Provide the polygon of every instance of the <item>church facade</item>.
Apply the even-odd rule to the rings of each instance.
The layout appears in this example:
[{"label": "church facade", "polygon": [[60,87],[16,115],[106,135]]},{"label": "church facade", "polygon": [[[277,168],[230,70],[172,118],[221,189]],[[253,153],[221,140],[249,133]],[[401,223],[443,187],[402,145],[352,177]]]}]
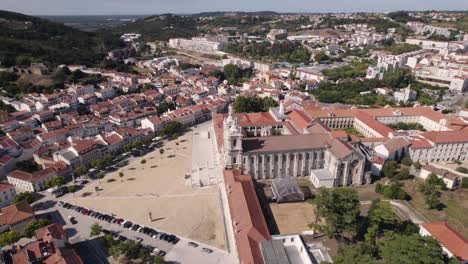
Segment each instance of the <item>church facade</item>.
[{"label": "church facade", "polygon": [[302,122],[292,113],[285,113],[282,105],[272,109],[267,113],[252,113],[232,114],[231,110],[228,115],[218,115],[213,121],[217,135],[218,146],[225,168],[238,169],[244,174],[249,174],[256,179],[270,179],[294,177],[307,177],[317,187],[331,187],[357,185],[365,184],[370,182],[370,175],[365,173],[366,158],[344,136],[334,133],[319,121],[311,120],[305,120],[311,122]]}]

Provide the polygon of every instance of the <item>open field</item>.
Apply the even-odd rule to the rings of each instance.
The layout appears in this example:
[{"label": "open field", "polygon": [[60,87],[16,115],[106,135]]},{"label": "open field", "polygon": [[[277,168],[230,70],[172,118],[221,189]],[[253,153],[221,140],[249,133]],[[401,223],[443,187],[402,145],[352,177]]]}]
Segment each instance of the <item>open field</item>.
[{"label": "open field", "polygon": [[[165,151],[161,156],[158,150],[136,159],[128,165],[116,172],[109,174],[105,178],[88,185],[70,198],[69,202],[100,211],[114,214],[128,220],[163,231],[172,233],[209,244],[225,250],[224,228],[218,190],[216,186],[193,189],[187,184],[184,175],[191,171],[192,140],[192,131],[174,141],[169,142],[163,147]],[[119,178],[119,172],[123,172],[124,176]],[[142,159],[146,159],[146,164],[141,164]],[[149,216],[150,212],[152,216],[152,222]],[[96,194],[95,187],[99,188]]]},{"label": "open field", "polygon": [[314,218],[314,205],[306,201],[307,202],[291,203],[280,203],[282,204],[270,203],[269,205],[280,234],[299,234],[305,231],[312,230],[307,226],[312,223]]},{"label": "open field", "polygon": [[405,190],[411,195],[412,199],[410,202],[418,211],[431,221],[447,221],[453,228],[461,233],[466,237],[468,237],[468,189],[458,189],[454,191],[446,191],[442,192],[441,201],[445,206],[442,211],[425,209],[424,195],[417,190],[417,184],[423,181],[417,180],[413,181],[405,181]]}]

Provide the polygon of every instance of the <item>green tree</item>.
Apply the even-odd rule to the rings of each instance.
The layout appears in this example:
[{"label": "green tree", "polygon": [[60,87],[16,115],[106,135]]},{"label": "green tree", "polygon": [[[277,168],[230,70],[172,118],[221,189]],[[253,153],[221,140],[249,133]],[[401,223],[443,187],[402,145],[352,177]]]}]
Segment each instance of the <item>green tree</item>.
[{"label": "green tree", "polygon": [[159,151],[161,155],[163,155],[165,151],[162,147]]},{"label": "green tree", "polygon": [[316,54],[315,53],[314,60],[317,62],[321,63],[326,61],[330,59],[328,55],[326,55],[326,53],[322,51],[321,51]]},{"label": "green tree", "polygon": [[401,163],[402,164],[407,166],[411,166],[413,163],[410,157],[406,156],[402,158]]},{"label": "green tree", "polygon": [[382,194],[385,198],[390,199],[404,200],[408,200],[410,198],[408,194],[402,189],[402,184],[398,182],[394,182],[389,185],[381,185],[380,183],[376,184],[375,192]]},{"label": "green tree", "polygon": [[50,225],[51,223],[49,220],[45,219],[36,219],[38,220],[33,220],[26,225],[24,229],[24,232],[25,236],[30,237],[32,237],[33,236],[35,231],[46,226]]},{"label": "green tree", "polygon": [[24,200],[28,202],[30,204],[34,202],[35,200],[33,193],[29,192],[21,192],[13,197],[12,202],[12,203],[16,203],[20,202]]},{"label": "green tree", "polygon": [[375,253],[377,249],[377,243],[376,245],[377,238],[382,237],[386,230],[394,230],[398,223],[398,219],[395,214],[392,208],[390,203],[386,201],[376,200],[373,201],[368,214],[368,221],[369,225],[367,231],[365,235],[365,239],[370,245],[370,247]]},{"label": "green tree", "polygon": [[235,113],[239,113],[262,112],[268,112],[270,107],[276,107],[279,105],[278,104],[273,98],[269,97],[260,98],[258,97],[251,97],[237,96],[233,104],[233,110]]},{"label": "green tree", "polygon": [[139,162],[142,164],[146,164],[146,160],[144,159],[143,159]]},{"label": "green tree", "polygon": [[68,191],[68,192],[73,193],[76,191],[76,185],[70,185],[67,187]]},{"label": "green tree", "polygon": [[395,174],[398,166],[396,162],[394,161],[386,161],[382,169],[382,172],[385,177],[392,178]]},{"label": "green tree", "polygon": [[466,177],[465,176],[462,180],[461,187],[464,188],[468,188],[468,178]]},{"label": "green tree", "polygon": [[277,101],[270,97],[265,97],[262,99],[263,103],[263,111],[265,112],[269,111],[269,109],[273,107],[277,107],[278,105]]},{"label": "green tree", "polygon": [[65,180],[64,178],[59,176],[59,177],[54,178],[49,180],[45,182],[45,186],[48,188],[59,187],[65,184]]},{"label": "green tree", "polygon": [[303,49],[297,49],[292,52],[289,56],[289,60],[295,62],[302,63],[300,62],[305,63],[309,61],[310,55],[306,49],[302,48]]},{"label": "green tree", "polygon": [[100,169],[104,167],[104,164],[102,160],[100,159],[94,159],[96,160],[92,160],[90,163],[90,166],[97,169]]},{"label": "green tree", "polygon": [[372,264],[376,263],[375,259],[373,257],[364,247],[360,246],[345,246],[341,251],[339,255],[333,257],[333,263],[336,264]]},{"label": "green tree", "polygon": [[392,180],[396,180],[397,181],[401,180],[405,180],[409,178],[410,176],[410,174],[409,169],[405,168],[402,168],[397,174],[392,177]]},{"label": "green tree", "polygon": [[34,160],[30,159],[31,160],[26,160],[20,161],[16,163],[17,168],[18,168],[21,170],[32,173],[40,170],[41,168]]},{"label": "green tree", "polygon": [[155,256],[153,262],[155,264],[164,264],[165,262],[164,258],[159,256]]},{"label": "green tree", "polygon": [[406,87],[413,82],[414,82],[415,78],[413,74],[410,70],[402,68],[393,71],[389,71],[384,74],[383,82],[385,86],[395,88],[402,88]]},{"label": "green tree", "polygon": [[439,191],[440,187],[435,185],[430,184],[426,182],[424,183],[419,185],[418,187],[420,191],[424,194],[425,198],[426,207],[429,209],[434,209],[439,208],[440,204],[441,204],[440,200],[440,196],[441,194]]},{"label": "green tree", "polygon": [[15,243],[21,239],[21,235],[16,231],[6,231],[8,232],[1,233],[0,236],[0,246],[4,246],[11,245]]},{"label": "green tree", "polygon": [[77,167],[74,172],[77,176],[81,176],[86,174],[88,170],[87,169],[84,165],[80,165],[82,166]]},{"label": "green tree", "polygon": [[422,168],[422,166],[420,162],[418,161],[417,161],[413,163],[413,167],[414,165],[415,169],[419,169],[418,170]]},{"label": "green tree", "polygon": [[224,66],[224,71],[223,71],[229,84],[236,85],[239,83],[240,74],[240,70],[239,69],[236,65],[230,64]]},{"label": "green tree", "polygon": [[430,185],[437,186],[444,190],[447,188],[445,183],[442,178],[438,177],[436,174],[432,173],[430,173],[426,179],[425,182]]},{"label": "green tree", "polygon": [[182,132],[182,123],[175,121],[176,122],[171,122],[167,123],[161,131],[161,134],[165,136],[169,136],[169,137]]},{"label": "green tree", "polygon": [[359,215],[360,206],[357,191],[350,188],[343,188],[329,189],[321,188],[318,193],[316,199],[315,197],[316,206],[315,210],[316,222],[313,226],[330,237],[341,238],[344,232],[354,235],[357,231],[357,223]]},{"label": "green tree", "polygon": [[102,228],[97,222],[93,224],[90,228],[90,235],[92,236],[96,236],[100,234],[102,230]]},{"label": "green tree", "polygon": [[457,167],[456,170],[456,171],[464,174],[468,174],[468,169],[464,167],[460,166],[461,167]]},{"label": "green tree", "polygon": [[444,264],[444,257],[442,249],[438,242],[431,237],[427,236],[423,237],[418,234],[415,234],[407,236],[396,234],[382,241],[379,246],[383,260],[387,263],[412,264],[416,263],[423,264]]}]

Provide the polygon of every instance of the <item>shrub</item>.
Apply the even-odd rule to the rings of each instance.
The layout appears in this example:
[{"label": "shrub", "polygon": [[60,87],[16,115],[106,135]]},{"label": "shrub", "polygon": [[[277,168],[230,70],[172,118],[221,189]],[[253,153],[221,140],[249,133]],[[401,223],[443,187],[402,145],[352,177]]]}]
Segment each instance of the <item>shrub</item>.
[{"label": "shrub", "polygon": [[462,188],[468,188],[468,178],[464,177],[462,180],[461,185]]},{"label": "shrub", "polygon": [[422,166],[419,161],[417,161],[413,163],[413,165],[417,170],[418,168],[418,170],[422,168]]},{"label": "shrub", "polygon": [[456,171],[464,174],[468,174],[468,169],[464,167],[460,166],[461,167],[457,167],[456,170]]},{"label": "shrub", "polygon": [[410,174],[409,170],[406,168],[404,168],[400,170],[400,172],[393,177],[392,180],[397,180],[395,181],[401,180],[405,180],[409,178]]},{"label": "shrub", "polygon": [[382,194],[385,198],[390,199],[403,200],[407,200],[411,197],[401,188],[401,183],[391,183],[393,184],[383,186],[379,184],[377,184],[376,188],[376,192]]},{"label": "shrub", "polygon": [[394,161],[389,161],[385,163],[382,169],[382,172],[385,177],[389,177],[389,178],[393,177],[396,171],[397,167],[397,163]]},{"label": "shrub", "polygon": [[411,158],[410,158],[407,156],[406,156],[402,158],[401,163],[402,164],[407,166],[411,166],[413,162],[412,162]]}]

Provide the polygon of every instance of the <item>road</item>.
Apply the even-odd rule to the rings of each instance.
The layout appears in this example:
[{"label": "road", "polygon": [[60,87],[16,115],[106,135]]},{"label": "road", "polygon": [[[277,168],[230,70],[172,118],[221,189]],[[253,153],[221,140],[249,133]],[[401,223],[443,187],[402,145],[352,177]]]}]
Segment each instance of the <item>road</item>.
[{"label": "road", "polygon": [[[409,220],[415,224],[421,224],[429,221],[426,218],[418,212],[410,205],[405,202],[401,201],[389,200],[383,200],[385,201],[389,201],[395,213],[403,219],[405,220]],[[360,201],[361,205],[369,205],[373,202],[371,201]]]}]

